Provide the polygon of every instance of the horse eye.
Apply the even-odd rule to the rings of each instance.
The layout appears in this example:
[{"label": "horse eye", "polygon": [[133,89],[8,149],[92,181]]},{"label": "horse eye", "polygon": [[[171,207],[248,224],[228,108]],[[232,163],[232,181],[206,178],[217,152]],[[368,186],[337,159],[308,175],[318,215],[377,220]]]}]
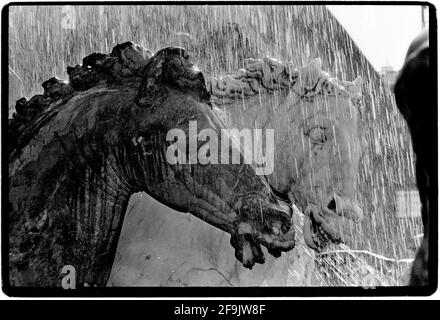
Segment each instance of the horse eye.
[{"label": "horse eye", "polygon": [[306,132],[306,136],[307,136],[311,139],[313,143],[320,144],[324,144],[327,140],[327,136],[324,128],[320,127],[314,127]]}]

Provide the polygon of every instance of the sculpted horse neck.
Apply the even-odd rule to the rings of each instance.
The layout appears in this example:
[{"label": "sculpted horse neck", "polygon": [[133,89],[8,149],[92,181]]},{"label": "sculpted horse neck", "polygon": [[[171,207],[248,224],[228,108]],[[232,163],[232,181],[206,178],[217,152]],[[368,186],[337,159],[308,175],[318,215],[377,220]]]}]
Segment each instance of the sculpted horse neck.
[{"label": "sculpted horse neck", "polygon": [[114,48],[111,55],[93,54],[83,59],[83,65],[68,69],[69,84],[54,78],[43,83],[45,93],[29,100],[21,99],[17,102],[17,113],[9,126],[11,141],[9,164],[10,281],[12,286],[58,286],[62,283],[60,273],[65,264],[76,267],[78,287],[85,284],[105,285],[111,268],[125,212],[130,195],[143,190],[162,203],[176,210],[189,213],[230,234],[236,257],[248,268],[265,261],[260,245],[266,246],[271,254],[277,257],[284,251],[292,249],[295,243],[290,207],[275,196],[265,179],[257,175],[251,166],[243,163],[242,154],[239,164],[169,164],[165,158],[170,143],[165,138],[171,129],[180,129],[188,134],[189,120],[197,120],[199,129],[208,128],[218,133],[224,126],[212,109],[203,76],[191,63],[187,52],[180,48],[163,49],[151,57],[141,48],[131,43],[125,43]]}]

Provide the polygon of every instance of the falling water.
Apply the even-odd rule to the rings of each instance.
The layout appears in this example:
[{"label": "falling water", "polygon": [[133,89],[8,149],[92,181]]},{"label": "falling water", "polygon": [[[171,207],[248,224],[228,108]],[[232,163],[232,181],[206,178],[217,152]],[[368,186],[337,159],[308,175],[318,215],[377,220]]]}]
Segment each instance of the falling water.
[{"label": "falling water", "polygon": [[365,109],[362,116],[363,136],[368,140],[359,168],[359,198],[366,216],[356,235],[354,251],[344,254],[341,249],[330,258],[323,256],[317,260],[320,282],[327,285],[356,285],[358,280],[354,278],[347,261],[361,260],[379,274],[377,284],[402,284],[401,277],[408,265],[403,259],[413,258],[416,246],[413,236],[422,233],[422,226],[419,218],[400,220],[396,217],[395,191],[415,189],[414,162],[409,134],[403,120],[396,107],[393,95],[388,85],[382,82],[379,76],[342,27],[324,6],[205,6],[38,6],[10,7],[9,24],[9,67],[21,78],[23,94],[28,97],[41,92],[40,83],[53,76],[67,79],[66,66],[80,64],[83,57],[92,52],[109,52],[114,45],[130,40],[154,52],[166,46],[179,45],[186,47],[192,55],[196,65],[206,74],[215,76],[232,72],[243,66],[244,59],[248,57],[262,57],[268,55],[284,61],[292,61],[294,66],[301,66],[319,56],[323,62],[323,69],[340,80],[353,80],[359,75],[364,79],[363,92]]}]

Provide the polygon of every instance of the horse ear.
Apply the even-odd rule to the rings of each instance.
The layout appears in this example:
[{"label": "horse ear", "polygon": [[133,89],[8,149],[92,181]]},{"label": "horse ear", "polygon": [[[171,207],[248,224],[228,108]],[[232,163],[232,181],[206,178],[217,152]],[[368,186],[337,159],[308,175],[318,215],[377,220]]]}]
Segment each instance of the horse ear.
[{"label": "horse ear", "polygon": [[359,75],[356,79],[351,82],[347,83],[346,87],[347,90],[352,96],[357,97],[361,96],[362,94],[362,87],[363,81],[361,77]]},{"label": "horse ear", "polygon": [[322,73],[322,60],[319,58],[315,58],[307,65],[299,69],[300,78],[303,83],[303,85],[313,85]]},{"label": "horse ear", "polygon": [[363,79],[359,76],[353,81],[353,83],[355,91],[357,94],[361,94],[362,90]]},{"label": "horse ear", "polygon": [[178,47],[169,47],[159,51],[153,56],[145,67],[142,75],[142,79],[135,101],[138,106],[146,108],[150,107],[157,106],[163,103],[168,95],[170,88],[183,90],[193,92],[200,100],[209,101],[210,96],[206,88],[204,77],[201,71],[194,66],[190,60],[189,54],[184,48]]}]

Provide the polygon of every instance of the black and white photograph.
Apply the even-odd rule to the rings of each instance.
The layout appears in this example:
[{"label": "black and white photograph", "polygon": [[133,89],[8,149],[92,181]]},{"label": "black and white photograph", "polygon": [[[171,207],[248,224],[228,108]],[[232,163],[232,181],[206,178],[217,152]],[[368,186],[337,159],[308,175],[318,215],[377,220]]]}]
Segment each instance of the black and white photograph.
[{"label": "black and white photograph", "polygon": [[[16,2],[2,7],[2,126],[1,229],[2,253],[2,286],[5,297],[88,297],[92,296],[187,297],[410,296],[430,296],[438,290],[438,210],[437,33],[436,6],[427,2],[297,2],[101,2]],[[225,308],[226,315],[262,314],[261,306]],[[182,303],[180,313],[190,312]]]}]

